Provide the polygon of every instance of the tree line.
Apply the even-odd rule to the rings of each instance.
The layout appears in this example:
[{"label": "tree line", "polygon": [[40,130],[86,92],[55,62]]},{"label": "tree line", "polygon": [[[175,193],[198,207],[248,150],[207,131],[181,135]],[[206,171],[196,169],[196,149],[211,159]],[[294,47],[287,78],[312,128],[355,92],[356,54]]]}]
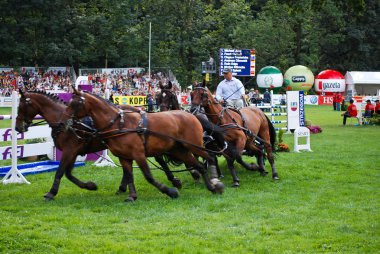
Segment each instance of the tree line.
[{"label": "tree line", "polygon": [[152,26],[151,55],[151,69],[171,69],[183,86],[191,84],[194,79],[201,79],[201,61],[207,61],[209,55],[218,60],[219,48],[255,49],[257,53],[256,62],[257,71],[265,66],[272,65],[284,71],[293,65],[300,64],[309,67],[315,74],[327,68],[336,69],[344,73],[351,70],[362,71],[380,71],[379,15],[379,0],[175,0],[1,0],[0,5],[0,66],[72,66],[76,69],[80,68],[115,67],[148,67],[149,22]]}]

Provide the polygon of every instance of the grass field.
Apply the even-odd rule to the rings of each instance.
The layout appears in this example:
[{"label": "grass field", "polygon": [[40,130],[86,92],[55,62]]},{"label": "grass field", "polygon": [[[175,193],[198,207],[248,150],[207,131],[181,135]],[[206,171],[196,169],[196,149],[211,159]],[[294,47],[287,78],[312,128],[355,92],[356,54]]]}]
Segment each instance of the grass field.
[{"label": "grass field", "polygon": [[[121,168],[98,168],[90,165],[75,169],[74,174],[84,180],[94,180],[100,189],[95,192],[80,189],[63,177],[60,191],[54,202],[45,202],[42,195],[50,189],[55,173],[48,173],[26,176],[32,185],[0,185],[0,253],[209,253],[380,253],[380,204],[379,200],[380,188],[379,180],[380,174],[380,126],[342,126],[342,116],[327,106],[306,106],[306,118],[322,128],[324,132],[310,136],[312,152],[294,153],[278,153],[276,160],[280,181],[272,181],[270,175],[263,177],[238,167],[238,172],[241,182],[241,188],[230,188],[231,180],[224,161],[220,163],[224,172],[226,189],[224,195],[214,195],[208,192],[203,184],[194,182],[188,173],[176,173],[184,183],[178,199],[172,200],[159,192],[145,181],[139,169],[135,169],[135,181],[139,197],[136,202],[127,204],[123,202],[127,195],[115,195],[121,176]],[[164,183],[169,185],[162,172],[154,169],[153,174]],[[293,150],[293,135],[284,135],[284,140]]]}]

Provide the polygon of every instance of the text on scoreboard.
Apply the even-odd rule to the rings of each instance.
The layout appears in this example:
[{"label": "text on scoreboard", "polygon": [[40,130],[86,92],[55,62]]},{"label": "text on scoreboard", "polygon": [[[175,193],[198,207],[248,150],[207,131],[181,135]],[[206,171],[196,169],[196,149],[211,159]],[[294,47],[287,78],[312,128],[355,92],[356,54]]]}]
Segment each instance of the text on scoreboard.
[{"label": "text on scoreboard", "polygon": [[219,71],[221,76],[223,75],[223,69],[227,68],[231,68],[233,76],[255,76],[255,59],[256,53],[254,49],[220,49],[220,67]]}]

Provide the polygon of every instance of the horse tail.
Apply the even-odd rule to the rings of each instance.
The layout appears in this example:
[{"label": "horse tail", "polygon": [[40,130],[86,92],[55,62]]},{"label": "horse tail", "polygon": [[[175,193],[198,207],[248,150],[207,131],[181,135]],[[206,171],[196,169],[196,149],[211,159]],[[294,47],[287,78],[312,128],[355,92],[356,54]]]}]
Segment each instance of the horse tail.
[{"label": "horse tail", "polygon": [[204,131],[214,139],[216,144],[218,148],[223,148],[225,144],[224,133],[224,129],[219,126],[214,124],[207,119],[208,118],[203,115],[199,114],[198,114],[194,116],[198,119],[202,126]]},{"label": "horse tail", "polygon": [[276,141],[276,132],[273,124],[269,118],[266,114],[264,114],[267,120],[268,124],[269,131],[270,137],[270,141],[272,148],[273,151],[275,151]]}]

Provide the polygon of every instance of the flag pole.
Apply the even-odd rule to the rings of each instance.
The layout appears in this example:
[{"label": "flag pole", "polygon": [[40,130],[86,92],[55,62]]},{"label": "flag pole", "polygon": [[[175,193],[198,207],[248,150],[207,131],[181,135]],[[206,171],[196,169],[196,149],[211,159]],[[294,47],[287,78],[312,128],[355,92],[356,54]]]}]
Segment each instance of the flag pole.
[{"label": "flag pole", "polygon": [[151,76],[151,21],[149,24],[149,61],[148,70],[149,80]]}]

